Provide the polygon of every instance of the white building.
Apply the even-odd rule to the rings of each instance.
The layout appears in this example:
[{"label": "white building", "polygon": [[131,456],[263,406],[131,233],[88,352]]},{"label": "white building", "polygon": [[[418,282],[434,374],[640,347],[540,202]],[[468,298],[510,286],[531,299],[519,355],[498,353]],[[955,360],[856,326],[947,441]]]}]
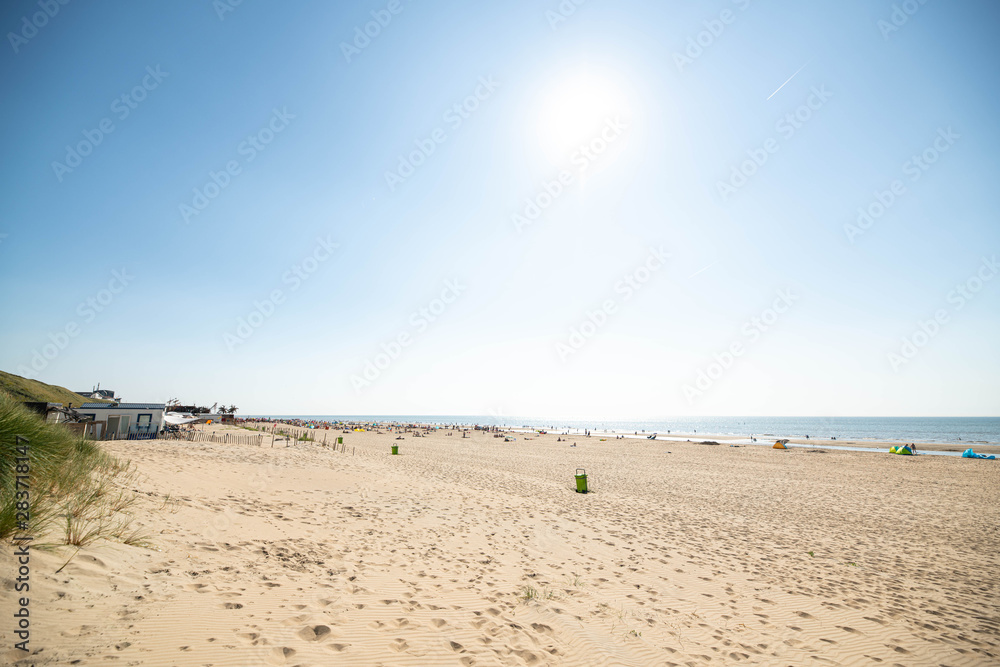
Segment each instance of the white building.
[{"label": "white building", "polygon": [[100,400],[112,401],[115,403],[121,403],[121,398],[115,396],[115,390],[110,390],[100,389],[99,383],[92,391],[82,391],[74,392],[85,398]]},{"label": "white building", "polygon": [[76,410],[82,415],[94,421],[97,428],[94,436],[100,439],[130,438],[135,439],[155,438],[163,423],[165,404],[143,403],[123,403],[119,404],[85,403]]}]

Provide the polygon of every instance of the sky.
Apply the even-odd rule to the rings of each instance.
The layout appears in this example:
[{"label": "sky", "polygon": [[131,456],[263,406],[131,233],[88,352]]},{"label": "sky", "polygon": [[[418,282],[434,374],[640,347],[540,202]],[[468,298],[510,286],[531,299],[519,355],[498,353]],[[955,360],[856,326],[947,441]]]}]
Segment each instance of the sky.
[{"label": "sky", "polygon": [[998,41],[999,5],[989,1],[661,2],[581,0],[477,3],[412,0],[265,3],[258,0],[96,3],[16,0],[0,9],[1,49],[0,369],[78,390],[101,384],[128,400],[236,404],[243,414],[521,415],[534,417],[659,419],[685,415],[1000,416],[1000,286]]}]

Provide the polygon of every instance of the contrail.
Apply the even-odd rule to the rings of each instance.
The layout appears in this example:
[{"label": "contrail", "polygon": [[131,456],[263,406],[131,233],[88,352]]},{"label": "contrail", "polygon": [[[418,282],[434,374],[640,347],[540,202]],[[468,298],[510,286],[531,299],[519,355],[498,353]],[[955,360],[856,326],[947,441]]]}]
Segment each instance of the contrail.
[{"label": "contrail", "polygon": [[768,96],[767,100],[769,100],[778,92],[789,82],[811,62],[811,60],[805,64],[801,67],[769,96]]},{"label": "contrail", "polygon": [[688,277],[688,279],[690,279],[710,268],[719,262],[717,261],[709,265],[695,272],[695,273]]}]

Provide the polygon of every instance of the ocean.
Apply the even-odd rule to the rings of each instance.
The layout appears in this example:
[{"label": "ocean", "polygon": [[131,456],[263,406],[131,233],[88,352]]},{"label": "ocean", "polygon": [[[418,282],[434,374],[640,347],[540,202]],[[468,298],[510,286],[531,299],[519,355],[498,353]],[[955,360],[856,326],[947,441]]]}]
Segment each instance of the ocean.
[{"label": "ocean", "polygon": [[651,421],[607,420],[573,420],[508,416],[471,415],[246,415],[253,417],[336,421],[425,423],[537,428],[576,433],[585,430],[631,434],[637,431],[641,434],[694,433],[707,436],[756,436],[809,437],[825,439],[834,437],[838,440],[859,440],[940,443],[957,445],[1000,444],[1000,417],[682,417]]}]

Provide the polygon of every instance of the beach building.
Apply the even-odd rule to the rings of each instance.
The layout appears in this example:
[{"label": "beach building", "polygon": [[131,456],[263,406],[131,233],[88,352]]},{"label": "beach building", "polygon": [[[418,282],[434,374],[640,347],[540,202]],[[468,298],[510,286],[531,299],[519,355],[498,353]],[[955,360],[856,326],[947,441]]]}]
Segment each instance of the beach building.
[{"label": "beach building", "polygon": [[21,403],[28,409],[43,418],[46,422],[53,423],[61,423],[71,421],[71,411],[64,408],[62,403],[29,401]]},{"label": "beach building", "polygon": [[115,396],[115,391],[111,390],[101,389],[99,383],[95,388],[90,391],[80,391],[74,392],[85,398],[88,398],[96,400],[108,400],[113,401],[117,404],[121,402],[121,398]]},{"label": "beach building", "polygon": [[84,437],[93,438],[97,437],[98,424],[87,421],[81,421],[82,416],[70,406],[65,406],[61,403],[28,401],[21,403],[24,407],[33,412],[49,423],[58,423],[73,432]]},{"label": "beach building", "polygon": [[163,423],[165,404],[155,403],[122,403],[116,404],[94,403],[85,403],[76,409],[86,419],[95,423],[96,427],[95,437],[101,439],[127,438],[134,439],[155,438]]}]

